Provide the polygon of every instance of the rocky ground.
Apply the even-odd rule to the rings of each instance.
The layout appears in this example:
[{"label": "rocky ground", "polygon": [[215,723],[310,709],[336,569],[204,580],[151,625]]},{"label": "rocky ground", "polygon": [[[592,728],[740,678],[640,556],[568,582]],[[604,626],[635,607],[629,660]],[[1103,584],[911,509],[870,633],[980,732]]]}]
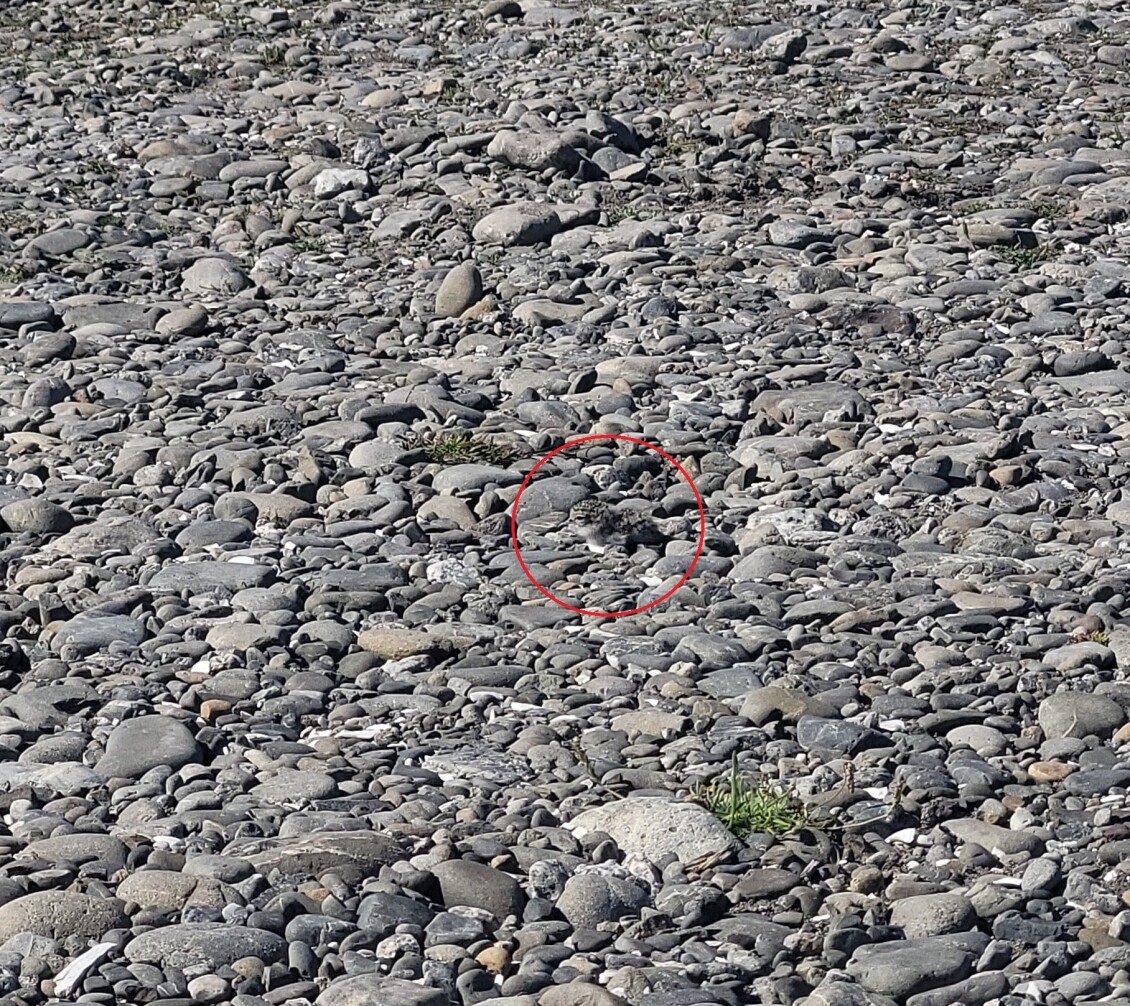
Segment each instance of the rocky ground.
[{"label": "rocky ground", "polygon": [[[357,1006],[556,1006],[1130,1004],[1130,621],[1130,451],[1129,2],[729,2],[307,3],[281,9],[207,0],[7,3],[0,9],[0,626],[6,638],[0,682],[0,1006],[51,1002]],[[576,436],[605,433],[639,437],[680,459],[706,502],[707,544],[693,575],[663,604],[628,618],[584,618],[548,601],[522,573],[508,538],[508,508],[538,458]],[[686,571],[695,536],[594,553],[562,524],[571,506],[594,495],[636,506],[660,523],[694,516],[693,493],[648,451],[608,440],[560,454],[522,497],[523,555],[538,582],[579,608],[620,612],[662,597]],[[730,784],[777,810],[751,828],[724,827],[719,794]]]}]

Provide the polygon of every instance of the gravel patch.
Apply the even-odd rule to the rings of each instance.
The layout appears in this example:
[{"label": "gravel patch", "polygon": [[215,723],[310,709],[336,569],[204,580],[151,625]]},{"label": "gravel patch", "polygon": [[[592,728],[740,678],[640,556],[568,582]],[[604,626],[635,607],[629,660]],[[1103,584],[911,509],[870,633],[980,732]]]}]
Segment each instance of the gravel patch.
[{"label": "gravel patch", "polygon": [[[69,1002],[433,1006],[890,1006],[1130,1004],[1130,496],[1130,246],[1125,3],[809,6],[546,2],[251,6],[216,0],[57,5],[11,0],[0,14],[0,790],[0,1006]],[[685,468],[694,490],[658,455],[624,437],[662,448]],[[602,436],[559,453],[521,486],[544,455],[579,437]]]}]

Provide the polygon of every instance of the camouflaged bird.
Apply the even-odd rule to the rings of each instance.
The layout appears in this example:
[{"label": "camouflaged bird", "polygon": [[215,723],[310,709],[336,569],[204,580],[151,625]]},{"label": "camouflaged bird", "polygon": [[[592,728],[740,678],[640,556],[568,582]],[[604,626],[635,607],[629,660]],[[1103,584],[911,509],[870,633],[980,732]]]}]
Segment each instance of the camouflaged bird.
[{"label": "camouflaged bird", "polygon": [[602,555],[609,547],[626,547],[630,549],[642,545],[659,545],[672,538],[682,538],[694,534],[694,521],[685,516],[658,520],[635,509],[614,506],[596,499],[585,499],[574,505],[570,511],[566,528],[581,538],[590,550]]}]

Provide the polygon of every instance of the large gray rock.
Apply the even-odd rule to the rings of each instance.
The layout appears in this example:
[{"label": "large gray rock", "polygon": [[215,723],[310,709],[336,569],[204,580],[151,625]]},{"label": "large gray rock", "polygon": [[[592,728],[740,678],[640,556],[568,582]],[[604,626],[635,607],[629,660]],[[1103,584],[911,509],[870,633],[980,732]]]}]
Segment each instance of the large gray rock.
[{"label": "large gray rock", "polygon": [[66,659],[80,658],[104,651],[113,644],[134,648],[149,635],[145,626],[140,620],[127,615],[101,614],[79,614],[64,623],[51,639],[51,648]]},{"label": "large gray rock", "polygon": [[[1008,975],[1002,971],[978,973],[956,984],[922,992],[909,996],[905,1006],[982,1006],[987,1003],[999,1000],[1006,995],[1010,987]],[[1097,978],[1093,973],[1081,972]]]},{"label": "large gray rock", "polygon": [[218,590],[234,592],[253,587],[265,586],[274,579],[275,569],[266,565],[217,561],[185,562],[164,567],[149,581],[151,589],[176,591],[187,590],[191,593],[211,593]]},{"label": "large gray rock", "polygon": [[562,894],[556,903],[556,907],[575,928],[595,929],[599,924],[612,922],[637,913],[650,902],[648,889],[638,880],[593,871],[574,875],[567,880]]},{"label": "large gray rock", "polygon": [[466,860],[450,860],[436,865],[432,871],[439,881],[444,903],[447,908],[463,905],[484,909],[501,921],[510,915],[516,915],[520,919],[526,903],[526,899],[517,880],[509,875],[484,864]]},{"label": "large gray rock", "polygon": [[154,767],[165,765],[177,769],[197,759],[198,749],[192,732],[180,721],[161,715],[147,715],[124,721],[115,727],[107,740],[105,753],[94,768],[104,778],[138,778]]},{"label": "large gray rock", "polygon": [[320,199],[330,199],[344,192],[351,191],[364,192],[371,186],[371,179],[367,171],[357,168],[330,167],[323,170],[314,178],[313,183],[314,194]]},{"label": "large gray rock", "polygon": [[1044,853],[1045,843],[1039,836],[1022,830],[1013,830],[976,819],[965,818],[949,821],[944,824],[944,829],[961,841],[978,844],[990,852],[999,852],[1006,855],[1015,855],[1023,852],[1033,856]]},{"label": "large gray rock", "polygon": [[809,696],[798,690],[773,685],[753,689],[743,699],[739,714],[759,727],[772,719],[779,718],[794,723],[804,715],[833,718],[838,712],[832,704],[818,697]]},{"label": "large gray rock", "polygon": [[545,242],[562,229],[562,221],[554,209],[543,204],[521,204],[499,208],[489,213],[475,224],[471,235],[477,242],[501,244],[505,246],[522,245],[532,245]]},{"label": "large gray rock", "polygon": [[671,800],[661,797],[634,797],[590,809],[575,817],[566,827],[578,833],[602,831],[610,835],[626,855],[640,858],[653,863],[673,854],[686,864],[704,857],[724,854],[737,848],[739,843],[720,821],[704,808],[694,803]]},{"label": "large gray rock", "polygon": [[100,861],[106,864],[112,872],[125,866],[129,850],[122,841],[112,836],[83,833],[55,835],[29,843],[23,852],[27,855],[48,862],[66,861],[80,865],[91,862]]},{"label": "large gray rock", "polygon": [[977,960],[990,941],[983,933],[973,932],[959,935],[942,936],[864,946],[856,950],[846,969],[867,991],[902,999],[910,994],[956,983],[972,974]]},{"label": "large gray rock", "polygon": [[1082,738],[1091,734],[1105,739],[1126,722],[1126,714],[1121,705],[1108,696],[1076,692],[1052,694],[1039,704],[1038,721],[1047,739],[1070,738]]},{"label": "large gray rock", "polygon": [[56,891],[45,891],[31,894],[0,906],[0,944],[20,932],[28,932],[58,940],[73,936],[88,938],[100,937],[110,930],[128,925],[123,903],[118,900],[77,893]]},{"label": "large gray rock", "polygon": [[448,1006],[448,998],[441,990],[422,986],[406,980],[386,977],[371,973],[346,977],[333,982],[315,1000],[316,1006],[387,1006]]},{"label": "large gray rock", "polygon": [[393,863],[404,855],[404,851],[396,841],[389,836],[366,831],[345,831],[320,833],[295,837],[264,840],[237,840],[223,850],[225,855],[246,857],[263,875],[275,869],[289,875],[317,876],[341,866],[354,866],[369,875],[375,875],[382,866]]},{"label": "large gray rock", "polygon": [[539,172],[550,169],[571,173],[578,167],[580,160],[578,153],[559,134],[546,130],[503,130],[496,135],[487,148],[487,155],[511,166]]},{"label": "large gray rock", "polygon": [[473,262],[464,262],[450,270],[444,278],[436,295],[435,312],[438,317],[443,318],[457,317],[480,300],[483,294],[483,286],[481,274]]},{"label": "large gray rock", "polygon": [[222,909],[225,905],[225,894],[235,895],[234,891],[212,878],[199,876],[168,870],[143,870],[127,877],[119,884],[117,892],[120,898],[136,903],[144,908],[172,908],[180,911],[186,904],[203,904]]},{"label": "large gray rock", "polygon": [[71,529],[74,523],[70,513],[60,505],[41,498],[16,500],[0,508],[0,518],[13,532],[27,532],[39,535],[63,533]]},{"label": "large gray rock", "polygon": [[225,967],[244,957],[255,957],[267,963],[277,963],[285,958],[287,943],[283,938],[266,930],[231,926],[220,923],[197,923],[170,926],[149,931],[137,937],[126,945],[124,952],[130,962],[185,968],[204,966],[213,969]]},{"label": "large gray rock", "polygon": [[227,296],[240,292],[250,284],[248,277],[240,268],[226,259],[215,257],[200,258],[188,268],[181,277],[182,289],[189,293],[206,297]]},{"label": "large gray rock", "polygon": [[433,479],[433,487],[438,493],[455,494],[480,491],[489,484],[510,485],[521,482],[522,476],[518,473],[490,465],[473,463],[451,465],[436,473]]},{"label": "large gray rock", "polygon": [[969,900],[962,894],[953,891],[905,898],[895,902],[891,909],[890,920],[892,925],[901,927],[908,939],[926,937],[965,931],[977,927],[977,914]]},{"label": "large gray rock", "polygon": [[896,1006],[895,1000],[885,996],[880,996],[869,992],[859,986],[843,981],[824,981],[810,996],[796,1001],[795,1006]]},{"label": "large gray rock", "polygon": [[101,517],[93,523],[81,525],[72,529],[44,546],[44,551],[78,560],[103,560],[112,555],[124,555],[133,553],[146,545],[163,540],[164,535],[145,520],[118,514]]},{"label": "large gray rock", "polygon": [[333,796],[337,790],[337,784],[331,776],[326,773],[283,768],[276,775],[255,786],[250,790],[250,794],[259,802],[281,804],[296,800],[306,800],[323,799]]}]

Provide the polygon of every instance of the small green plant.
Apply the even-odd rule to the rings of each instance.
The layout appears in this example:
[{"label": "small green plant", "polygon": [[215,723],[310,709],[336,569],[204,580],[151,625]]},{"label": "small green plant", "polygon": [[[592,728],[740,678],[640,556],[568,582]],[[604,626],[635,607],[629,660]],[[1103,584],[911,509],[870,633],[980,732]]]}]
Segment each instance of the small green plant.
[{"label": "small green plant", "polygon": [[807,813],[795,797],[782,789],[765,784],[753,784],[739,771],[735,755],[728,773],[719,780],[708,785],[698,785],[692,791],[692,798],[700,803],[740,840],[753,833],[766,833],[780,836],[795,831],[807,822]]},{"label": "small green plant", "polygon": [[631,218],[633,214],[630,206],[625,203],[606,204],[603,208],[608,220],[609,226],[614,226],[627,219]]},{"label": "small green plant", "polygon": [[668,134],[663,138],[662,147],[669,156],[678,156],[698,150],[699,144],[689,136],[672,134]]},{"label": "small green plant", "polygon": [[500,466],[505,465],[514,459],[514,452],[506,447],[465,432],[437,435],[424,444],[422,450],[431,462],[448,465],[474,463],[486,463]]},{"label": "small green plant", "polygon": [[321,236],[308,236],[298,238],[292,245],[293,250],[297,253],[319,253],[325,250],[326,244],[325,238]]},{"label": "small green plant", "polygon": [[1053,220],[1060,218],[1066,215],[1069,209],[1069,204],[1065,201],[1057,200],[1036,203],[1032,206],[1032,210],[1036,213],[1038,218]]},{"label": "small green plant", "polygon": [[268,68],[275,68],[283,66],[285,61],[286,48],[281,44],[269,43],[260,50],[260,61]]},{"label": "small green plant", "polygon": [[975,199],[961,205],[961,212],[965,215],[971,215],[983,212],[992,208],[990,203],[984,200]]},{"label": "small green plant", "polygon": [[1031,269],[1043,262],[1053,260],[1056,256],[1057,250],[1052,243],[1048,242],[1031,247],[1016,245],[1000,249],[999,253],[1003,259],[1019,269]]},{"label": "small green plant", "polygon": [[0,284],[19,284],[25,277],[25,271],[21,264],[13,263],[4,266],[0,266]]}]

